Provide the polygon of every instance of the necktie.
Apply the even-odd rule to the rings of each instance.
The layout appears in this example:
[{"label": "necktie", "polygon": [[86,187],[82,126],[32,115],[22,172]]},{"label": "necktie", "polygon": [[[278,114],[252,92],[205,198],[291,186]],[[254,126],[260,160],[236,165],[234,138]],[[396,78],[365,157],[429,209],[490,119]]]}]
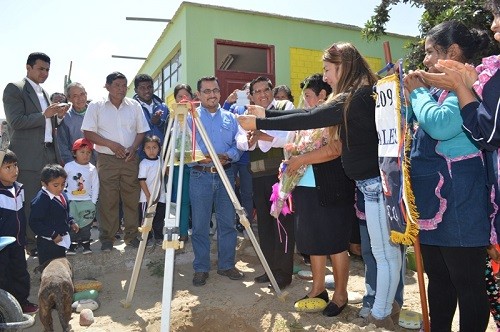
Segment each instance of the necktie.
[{"label": "necktie", "polygon": [[58,196],[59,199],[64,207],[65,209],[66,207],[66,202],[63,195],[62,194]]}]

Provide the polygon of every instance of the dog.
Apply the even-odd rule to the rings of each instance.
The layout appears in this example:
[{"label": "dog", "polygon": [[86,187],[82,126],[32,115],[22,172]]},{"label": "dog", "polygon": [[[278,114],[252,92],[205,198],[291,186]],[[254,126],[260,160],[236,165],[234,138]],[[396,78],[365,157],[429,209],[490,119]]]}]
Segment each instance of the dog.
[{"label": "dog", "polygon": [[65,258],[58,258],[49,262],[43,270],[41,278],[40,288],[38,294],[39,316],[45,331],[54,331],[53,327],[52,308],[57,310],[60,323],[64,332],[71,331],[70,321],[72,312],[72,304],[74,289],[72,278],[72,268],[70,262]]}]

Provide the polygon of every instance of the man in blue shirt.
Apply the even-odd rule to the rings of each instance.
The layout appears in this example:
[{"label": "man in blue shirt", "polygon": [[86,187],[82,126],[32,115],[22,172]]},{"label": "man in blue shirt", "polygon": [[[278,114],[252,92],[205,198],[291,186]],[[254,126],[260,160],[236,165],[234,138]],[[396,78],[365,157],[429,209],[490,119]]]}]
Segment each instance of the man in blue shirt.
[{"label": "man in blue shirt", "polygon": [[[154,135],[159,137],[162,144],[164,140],[167,120],[168,120],[169,112],[168,108],[162,100],[153,93],[154,89],[152,77],[146,74],[138,74],[134,80],[134,90],[136,93],[132,98],[138,101],[142,108],[150,129],[149,131],[145,133],[145,136],[150,136]],[[140,160],[145,159],[145,153],[142,148],[142,143],[138,149]]]},{"label": "man in blue shirt", "polygon": [[[237,233],[234,220],[235,210],[231,200],[217,171],[199,132],[196,132],[196,143],[206,158],[191,166],[190,181],[190,199],[192,203],[192,243],[195,257],[193,263],[194,272],[193,286],[202,286],[206,284],[210,268],[210,242],[209,231],[213,206],[217,217],[218,267],[217,273],[233,280],[243,279],[244,274],[235,268],[235,250],[237,238]],[[221,108],[219,104],[220,96],[220,88],[216,77],[209,76],[198,79],[197,88],[197,96],[201,104],[196,110],[229,181],[234,189],[234,173],[230,164],[239,160],[240,153],[236,146],[235,138],[238,131],[238,123],[233,114]],[[192,128],[192,117],[188,116],[188,128]]]}]

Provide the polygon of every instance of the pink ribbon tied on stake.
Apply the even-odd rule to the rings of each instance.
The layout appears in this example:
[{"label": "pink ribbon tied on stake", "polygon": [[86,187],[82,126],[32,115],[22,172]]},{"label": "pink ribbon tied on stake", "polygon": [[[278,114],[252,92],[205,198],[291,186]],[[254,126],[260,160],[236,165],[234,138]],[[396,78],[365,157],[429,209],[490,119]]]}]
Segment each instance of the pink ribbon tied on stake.
[{"label": "pink ribbon tied on stake", "polygon": [[189,110],[193,119],[192,124],[192,129],[191,127],[192,135],[191,140],[192,144],[191,151],[191,158],[193,162],[196,158],[196,124],[194,120],[196,107],[197,102],[191,101],[193,100],[188,100],[186,96],[183,96],[183,97],[180,102],[181,103],[190,105]]}]

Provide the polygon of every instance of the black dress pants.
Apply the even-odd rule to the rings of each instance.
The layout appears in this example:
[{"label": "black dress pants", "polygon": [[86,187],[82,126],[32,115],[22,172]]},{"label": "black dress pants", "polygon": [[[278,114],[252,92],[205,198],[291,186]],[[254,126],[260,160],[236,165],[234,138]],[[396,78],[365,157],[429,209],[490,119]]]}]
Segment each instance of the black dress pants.
[{"label": "black dress pants", "polygon": [[429,308],[432,332],[450,332],[452,323],[458,301],[460,317],[460,331],[476,332],[482,332],[486,330],[489,319],[489,305],[486,291],[485,272],[486,247],[445,247],[422,245],[421,248],[425,271],[429,277],[428,294]]},{"label": "black dress pants", "polygon": [[294,219],[292,213],[286,216],[280,215],[279,220],[282,226],[279,226],[277,220],[270,215],[271,202],[269,201],[272,191],[272,187],[278,180],[277,175],[267,175],[269,176],[253,177],[253,197],[257,215],[258,234],[260,247],[277,281],[283,284],[288,284],[291,282],[293,273],[293,259],[295,243],[294,228]]}]

